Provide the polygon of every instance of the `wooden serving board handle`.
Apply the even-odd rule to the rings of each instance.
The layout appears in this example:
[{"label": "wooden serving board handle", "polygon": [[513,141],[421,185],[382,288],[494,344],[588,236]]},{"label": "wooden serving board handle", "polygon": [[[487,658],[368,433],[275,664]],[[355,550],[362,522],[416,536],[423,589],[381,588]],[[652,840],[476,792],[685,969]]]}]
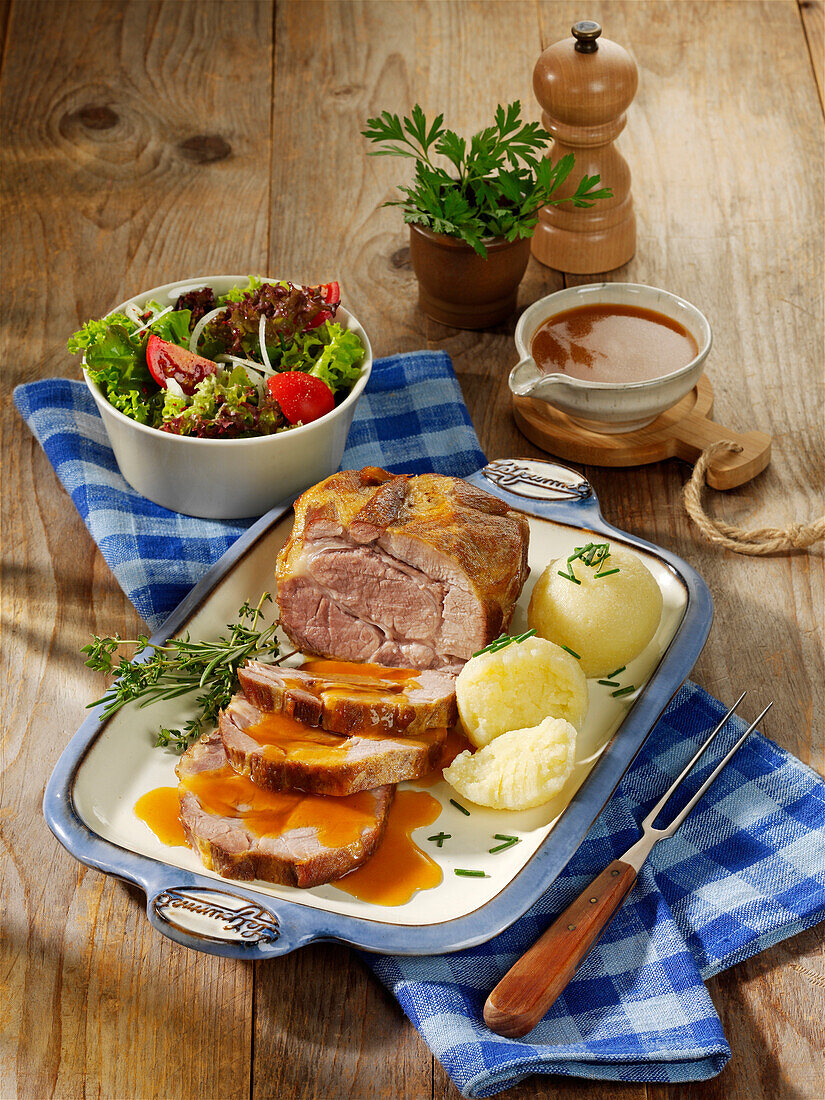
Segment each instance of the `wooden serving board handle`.
[{"label": "wooden serving board handle", "polygon": [[728,440],[739,445],[743,449],[739,453],[731,451],[714,457],[708,466],[707,481],[714,489],[723,490],[734,488],[750,480],[765,469],[770,461],[771,449],[771,435],[758,431],[738,433],[696,412],[692,412],[674,425],[672,438],[673,456],[693,464],[707,447],[722,440]]},{"label": "wooden serving board handle", "polygon": [[531,948],[515,963],[490,994],[484,1008],[484,1021],[491,1030],[506,1037],[518,1038],[524,1036],[536,1026],[573,977],[576,970],[606,927],[636,880],[637,871],[630,865],[619,859],[610,864],[554,922]]}]

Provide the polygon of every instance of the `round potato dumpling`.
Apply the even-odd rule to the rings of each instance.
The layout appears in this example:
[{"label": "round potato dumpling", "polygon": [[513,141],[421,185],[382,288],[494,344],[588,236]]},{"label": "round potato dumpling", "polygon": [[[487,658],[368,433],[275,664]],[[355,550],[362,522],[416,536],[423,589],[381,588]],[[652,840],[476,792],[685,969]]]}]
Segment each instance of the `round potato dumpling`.
[{"label": "round potato dumpling", "polygon": [[575,758],[576,729],[568,722],[559,718],[548,717],[532,728],[518,729],[503,734],[474,754],[462,752],[442,774],[460,795],[476,804],[497,809],[514,810],[528,809],[544,804],[560,791],[572,772]]},{"label": "round potato dumpling", "polygon": [[496,652],[483,653],[469,660],[459,674],[456,684],[456,697],[462,724],[471,743],[480,748],[510,730],[535,726],[548,716],[564,719],[579,729],[587,711],[589,699],[587,683],[578,661],[558,646],[542,638],[532,637],[520,642],[512,642]]},{"label": "round potato dumpling", "polygon": [[[602,677],[627,664],[641,653],[653,637],[659,625],[663,604],[662,593],[654,577],[638,556],[627,551],[611,547],[609,556],[600,570],[606,576],[599,576],[596,566],[587,566],[581,561],[556,560],[545,569],[535,586],[528,610],[528,622],[540,636],[572,650],[580,656],[581,667],[587,677]],[[578,584],[559,574],[573,571]]]}]

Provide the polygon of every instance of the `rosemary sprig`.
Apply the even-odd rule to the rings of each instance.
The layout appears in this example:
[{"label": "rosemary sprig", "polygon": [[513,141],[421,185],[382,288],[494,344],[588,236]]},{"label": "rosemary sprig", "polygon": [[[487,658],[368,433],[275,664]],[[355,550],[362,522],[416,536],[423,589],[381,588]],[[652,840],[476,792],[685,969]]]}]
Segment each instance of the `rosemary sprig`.
[{"label": "rosemary sprig", "polygon": [[[170,700],[200,689],[196,702],[197,713],[185,723],[183,730],[160,727],[155,745],[171,747],[181,753],[216,722],[219,713],[238,688],[237,669],[248,660],[278,657],[279,647],[275,636],[276,622],[259,630],[258,625],[264,604],[272,601],[271,595],[265,591],[254,608],[248,601],[239,609],[237,622],[228,625],[229,634],[212,641],[192,641],[188,633],[182,638],[174,638],[161,645],[152,644],[145,634],[133,639],[97,636],[80,651],[87,655],[86,665],[94,670],[109,673],[117,678],[106,693],[88,707],[105,704],[102,718],[108,719],[127,703],[137,701],[143,707],[160,700]],[[130,660],[118,651],[127,646],[136,646],[137,658]]]}]

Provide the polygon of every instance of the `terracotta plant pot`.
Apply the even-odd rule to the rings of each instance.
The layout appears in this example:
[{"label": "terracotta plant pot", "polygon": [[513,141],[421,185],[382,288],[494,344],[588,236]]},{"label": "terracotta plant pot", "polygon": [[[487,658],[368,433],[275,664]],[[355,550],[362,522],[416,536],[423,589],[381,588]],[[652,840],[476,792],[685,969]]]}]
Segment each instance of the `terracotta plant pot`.
[{"label": "terracotta plant pot", "polygon": [[504,320],[516,310],[518,285],[524,274],[530,255],[530,239],[518,239],[512,242],[497,237],[486,241],[487,257],[483,259],[467,244],[459,239],[437,234],[415,225],[410,225],[410,248],[412,265],[418,280],[420,308],[429,316],[444,324],[463,329],[479,329],[494,325]]}]

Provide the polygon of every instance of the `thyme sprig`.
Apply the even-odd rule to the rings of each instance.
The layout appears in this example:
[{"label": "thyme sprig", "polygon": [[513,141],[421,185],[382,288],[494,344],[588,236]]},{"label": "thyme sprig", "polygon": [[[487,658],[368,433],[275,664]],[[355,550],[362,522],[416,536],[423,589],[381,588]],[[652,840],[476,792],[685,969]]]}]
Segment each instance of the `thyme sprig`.
[{"label": "thyme sprig", "polygon": [[[197,711],[180,729],[159,728],[155,746],[169,746],[181,753],[217,721],[220,710],[227,705],[238,688],[237,669],[248,660],[278,657],[279,647],[275,634],[277,622],[258,628],[264,605],[273,599],[266,591],[255,606],[246,601],[239,610],[237,621],[228,625],[228,633],[213,641],[192,641],[188,633],[183,638],[174,638],[161,645],[151,643],[145,634],[133,639],[94,636],[92,641],[80,651],[88,656],[85,664],[92,669],[113,675],[117,678],[106,693],[88,707],[105,704],[102,719],[108,719],[127,703],[137,701],[142,708],[160,700],[170,700],[200,690],[195,703]],[[137,647],[131,660],[121,652],[123,647]]]}]

